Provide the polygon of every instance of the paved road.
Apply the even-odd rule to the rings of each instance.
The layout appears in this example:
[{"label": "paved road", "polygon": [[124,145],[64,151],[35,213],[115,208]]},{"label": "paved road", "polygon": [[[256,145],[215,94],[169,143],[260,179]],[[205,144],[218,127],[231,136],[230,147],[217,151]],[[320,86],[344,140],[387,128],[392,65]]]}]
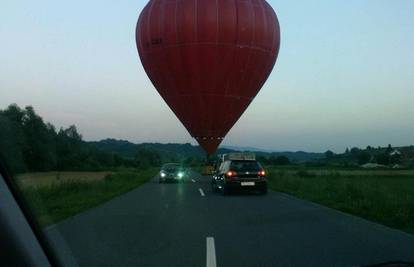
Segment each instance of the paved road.
[{"label": "paved road", "polygon": [[74,255],[80,266],[207,266],[249,266],[357,266],[395,260],[414,261],[414,236],[395,230],[281,193],[271,192],[266,196],[247,194],[222,196],[211,191],[208,177],[202,177],[194,172],[185,184],[158,184],[156,179],[126,194],[116,198],[98,207],[78,215],[46,229],[46,233],[60,250],[64,251],[65,245],[60,236],[67,241],[66,253]]}]

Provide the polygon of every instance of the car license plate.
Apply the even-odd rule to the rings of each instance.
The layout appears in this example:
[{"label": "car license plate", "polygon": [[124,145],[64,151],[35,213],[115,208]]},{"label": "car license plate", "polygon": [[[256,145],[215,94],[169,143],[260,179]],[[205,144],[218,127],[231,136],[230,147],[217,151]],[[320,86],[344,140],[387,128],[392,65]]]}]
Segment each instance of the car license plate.
[{"label": "car license plate", "polygon": [[255,182],[241,182],[241,186],[255,186]]}]

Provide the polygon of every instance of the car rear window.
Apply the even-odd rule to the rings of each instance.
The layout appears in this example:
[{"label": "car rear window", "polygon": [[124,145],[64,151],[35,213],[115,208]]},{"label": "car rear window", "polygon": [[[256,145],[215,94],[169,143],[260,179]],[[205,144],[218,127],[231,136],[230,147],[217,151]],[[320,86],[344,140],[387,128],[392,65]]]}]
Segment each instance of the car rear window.
[{"label": "car rear window", "polygon": [[232,161],[231,164],[231,169],[237,172],[238,171],[260,171],[261,169],[261,168],[260,164],[256,161]]}]

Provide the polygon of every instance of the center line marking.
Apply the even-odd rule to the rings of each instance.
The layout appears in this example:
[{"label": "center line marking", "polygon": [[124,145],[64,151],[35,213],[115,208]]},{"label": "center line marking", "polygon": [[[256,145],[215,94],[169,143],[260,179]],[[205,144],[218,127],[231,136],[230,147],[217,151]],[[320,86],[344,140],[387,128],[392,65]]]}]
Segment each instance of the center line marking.
[{"label": "center line marking", "polygon": [[216,261],[215,245],[213,237],[207,237],[206,240],[206,266],[209,267],[215,267],[217,266]]},{"label": "center line marking", "polygon": [[199,187],[199,191],[202,197],[203,196],[204,198],[205,195],[202,189],[200,188]]}]

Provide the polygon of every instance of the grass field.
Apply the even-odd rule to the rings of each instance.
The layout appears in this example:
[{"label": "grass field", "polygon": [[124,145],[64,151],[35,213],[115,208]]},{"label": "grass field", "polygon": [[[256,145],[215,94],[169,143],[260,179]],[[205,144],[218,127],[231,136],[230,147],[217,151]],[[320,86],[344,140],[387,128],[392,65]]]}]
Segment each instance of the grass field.
[{"label": "grass field", "polygon": [[322,169],[316,170],[296,169],[286,169],[268,168],[270,188],[274,190],[288,193],[303,199],[309,200],[336,209],[368,219],[395,228],[414,234],[414,170],[332,170]]},{"label": "grass field", "polygon": [[34,213],[41,226],[46,226],[57,222],[103,203],[117,196],[125,193],[137,187],[153,178],[157,172],[154,168],[142,171],[130,171],[110,173],[108,172],[90,172],[81,172],[59,173],[60,178],[56,180],[56,173],[46,173],[26,174],[17,178],[23,194],[29,206]]}]

